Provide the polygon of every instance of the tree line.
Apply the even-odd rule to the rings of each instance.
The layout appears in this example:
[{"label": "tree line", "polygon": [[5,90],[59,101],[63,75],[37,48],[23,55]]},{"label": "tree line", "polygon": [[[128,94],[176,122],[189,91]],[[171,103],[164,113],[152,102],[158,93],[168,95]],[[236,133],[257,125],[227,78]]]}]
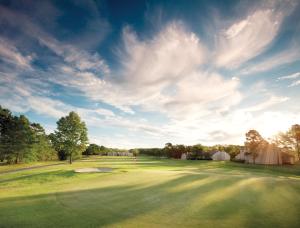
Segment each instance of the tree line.
[{"label": "tree line", "polygon": [[79,158],[88,145],[87,129],[84,122],[80,119],[79,115],[74,112],[70,112],[68,116],[60,118],[57,122],[57,128],[54,133],[47,135],[43,127],[39,124],[30,122],[26,115],[14,116],[11,111],[0,106],[0,161],[10,164],[15,163],[52,160],[58,159],[63,160],[69,159],[71,164],[74,158]]},{"label": "tree line", "polygon": [[164,148],[138,148],[139,154],[161,157],[165,157],[169,158],[180,159],[182,155],[182,154],[186,154],[186,159],[191,160],[211,160],[211,155],[217,151],[224,151],[228,153],[231,157],[233,159],[240,151],[243,146],[237,145],[222,145],[206,146],[201,144],[191,145],[193,146],[188,145],[188,146],[181,144],[174,145],[171,143],[166,143]]},{"label": "tree line", "polygon": [[106,156],[113,152],[118,153],[116,154],[121,153],[128,152],[128,150],[124,149],[113,148],[109,148],[102,145],[100,146],[96,144],[90,144],[87,148],[83,153],[83,155],[88,155],[86,156],[93,155],[97,155]]},{"label": "tree line", "polygon": [[287,153],[298,157],[298,160],[300,160],[300,124],[294,124],[285,132],[281,132],[276,135],[268,141],[261,136],[258,131],[254,130],[250,130],[245,134],[246,138],[244,146],[236,145],[222,145],[206,146],[199,144],[188,146],[181,144],[174,145],[171,143],[166,143],[164,148],[141,148],[137,149],[140,154],[161,157],[165,157],[179,159],[181,158],[182,154],[186,154],[186,159],[191,160],[211,160],[212,155],[217,151],[223,151],[227,152],[230,156],[231,160],[235,160],[235,158],[240,152],[242,150],[246,149],[246,153],[252,157],[254,163],[259,154],[259,151],[267,151],[268,146],[272,145],[279,150],[283,151]]},{"label": "tree line", "polygon": [[206,146],[199,144],[188,146],[181,144],[166,143],[164,148],[137,148],[129,150],[113,148],[109,148],[95,144],[88,144],[87,128],[85,124],[77,113],[71,111],[67,116],[60,118],[57,122],[57,129],[49,135],[46,134],[44,128],[38,123],[30,122],[28,118],[24,115],[16,116],[11,113],[11,111],[0,106],[0,161],[9,163],[10,164],[14,163],[38,161],[55,160],[57,159],[64,160],[68,159],[71,164],[74,159],[79,159],[82,155],[109,155],[111,152],[118,153],[128,152],[135,156],[139,154],[146,155],[179,159],[185,153],[186,159],[195,160],[210,160],[213,153],[217,151],[224,151],[228,153],[232,161],[238,153],[239,155],[241,149],[246,149],[248,154],[252,156],[254,163],[261,148],[266,148],[271,144],[289,153],[297,155],[300,160],[300,124],[292,125],[288,131],[280,133],[275,137],[268,141],[261,136],[256,130],[251,130],[246,133],[246,140],[244,146],[236,145],[224,145]]}]

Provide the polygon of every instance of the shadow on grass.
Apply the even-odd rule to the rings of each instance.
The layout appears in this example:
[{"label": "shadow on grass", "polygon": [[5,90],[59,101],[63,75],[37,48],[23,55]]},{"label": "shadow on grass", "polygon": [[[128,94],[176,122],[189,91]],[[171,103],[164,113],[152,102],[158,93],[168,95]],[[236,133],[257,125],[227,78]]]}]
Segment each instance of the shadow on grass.
[{"label": "shadow on grass", "polygon": [[[264,200],[259,190],[252,187],[256,179],[244,180],[240,178],[219,179],[204,175],[180,174],[171,180],[154,185],[147,186],[141,185],[117,185],[93,189],[61,192],[23,197],[12,197],[0,200],[0,220],[9,227],[19,226],[26,227],[98,227],[114,225],[120,226],[124,223],[130,226],[175,227],[192,226],[197,227],[201,226],[212,227],[232,227],[237,224],[246,227],[254,227],[259,224],[261,228],[275,226],[280,214],[269,214],[260,207]],[[297,227],[300,223],[292,219],[285,227]],[[56,175],[70,175],[68,172]]]},{"label": "shadow on grass", "polygon": [[42,168],[44,168],[48,167],[62,165],[67,163],[65,162],[62,162],[58,163],[51,164],[41,165],[35,166],[20,168],[12,170],[8,170],[6,171],[0,172],[0,176],[2,174],[13,173],[21,171],[30,170]]},{"label": "shadow on grass", "polygon": [[59,170],[55,171],[52,171],[40,173],[29,174],[11,178],[5,179],[0,180],[0,183],[6,183],[19,181],[34,182],[44,183],[47,182],[54,180],[58,178],[69,178],[74,176],[77,174],[72,170],[67,170],[61,171],[63,170]]}]

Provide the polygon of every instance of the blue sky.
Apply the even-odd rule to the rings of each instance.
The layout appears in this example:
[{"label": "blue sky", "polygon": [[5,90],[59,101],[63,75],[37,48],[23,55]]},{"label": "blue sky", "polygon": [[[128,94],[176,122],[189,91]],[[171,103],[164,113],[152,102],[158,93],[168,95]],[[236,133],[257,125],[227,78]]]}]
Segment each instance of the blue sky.
[{"label": "blue sky", "polygon": [[190,144],[200,143],[209,145],[216,144],[243,143],[245,132],[250,129],[257,129],[266,139],[277,132],[287,130],[292,124],[300,123],[300,5],[298,0],[265,1],[79,1],[0,1],[0,104],[18,114],[25,114],[34,122],[41,122],[48,133],[54,130],[58,119],[73,110],[79,113],[88,126],[90,142],[108,146],[129,148],[134,147],[162,147],[166,142]]}]

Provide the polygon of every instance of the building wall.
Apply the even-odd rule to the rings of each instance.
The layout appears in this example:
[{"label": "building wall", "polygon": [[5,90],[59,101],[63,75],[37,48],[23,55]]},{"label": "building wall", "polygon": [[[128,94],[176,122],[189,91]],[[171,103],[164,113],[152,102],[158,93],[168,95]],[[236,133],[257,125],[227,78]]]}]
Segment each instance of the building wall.
[{"label": "building wall", "polygon": [[[279,148],[274,145],[270,144],[268,145],[260,148],[258,155],[255,160],[255,164],[279,165],[284,164],[294,164],[295,162],[295,156],[292,155],[281,151],[280,148]],[[252,156],[253,155],[248,155],[246,150],[241,150],[240,154],[239,154],[234,158],[238,160],[243,160],[246,162],[244,163],[249,163],[253,164],[254,162]]]}]

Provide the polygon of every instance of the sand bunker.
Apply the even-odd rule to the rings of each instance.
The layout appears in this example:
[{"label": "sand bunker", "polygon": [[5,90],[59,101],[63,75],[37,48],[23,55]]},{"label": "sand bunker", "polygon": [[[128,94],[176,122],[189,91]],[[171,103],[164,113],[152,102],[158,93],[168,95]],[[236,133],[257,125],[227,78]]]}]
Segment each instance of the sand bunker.
[{"label": "sand bunker", "polygon": [[111,172],[114,170],[111,168],[104,167],[102,168],[84,168],[76,169],[75,172],[80,173],[88,173],[103,172]]}]

